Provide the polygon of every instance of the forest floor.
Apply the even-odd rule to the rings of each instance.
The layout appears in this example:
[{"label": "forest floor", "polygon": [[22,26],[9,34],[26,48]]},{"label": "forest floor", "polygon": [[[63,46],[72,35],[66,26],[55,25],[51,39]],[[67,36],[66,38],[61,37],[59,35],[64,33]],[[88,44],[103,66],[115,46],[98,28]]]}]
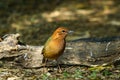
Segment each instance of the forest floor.
[{"label": "forest floor", "polygon": [[[40,4],[39,0],[38,3],[33,0],[30,1],[30,3],[26,1],[24,4],[20,4],[21,1],[17,1],[20,3],[14,2],[5,3],[4,1],[2,7],[0,14],[0,37],[1,37],[6,34],[13,33],[20,33],[22,36],[20,40],[26,44],[33,45],[43,45],[47,38],[53,33],[50,33],[56,29],[56,28],[60,26],[64,26],[74,31],[74,34],[68,36],[67,41],[83,38],[97,37],[95,38],[113,37],[120,36],[120,4],[119,6],[120,1],[116,2],[112,0],[107,0],[109,1],[104,2],[104,0],[100,2],[99,1],[95,3],[90,0],[89,1],[89,2],[85,1],[81,2],[77,1],[63,1],[55,0],[55,2],[50,2],[47,0],[43,0]],[[101,66],[96,68],[83,66],[74,66],[62,67],[62,72],[58,73],[56,68],[50,68],[49,72],[43,73],[42,74],[41,69],[25,69],[19,66],[13,66],[11,61],[2,61],[1,59],[0,64],[0,79],[3,80],[55,80],[119,80],[120,78],[120,64],[114,65],[110,65],[103,67]]]}]

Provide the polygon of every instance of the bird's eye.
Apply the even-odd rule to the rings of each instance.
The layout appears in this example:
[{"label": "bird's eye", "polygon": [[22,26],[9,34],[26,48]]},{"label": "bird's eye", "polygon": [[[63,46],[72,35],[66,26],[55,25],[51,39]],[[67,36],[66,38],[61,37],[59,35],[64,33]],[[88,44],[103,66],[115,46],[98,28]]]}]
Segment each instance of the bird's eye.
[{"label": "bird's eye", "polygon": [[62,32],[65,32],[65,30],[62,30]]}]

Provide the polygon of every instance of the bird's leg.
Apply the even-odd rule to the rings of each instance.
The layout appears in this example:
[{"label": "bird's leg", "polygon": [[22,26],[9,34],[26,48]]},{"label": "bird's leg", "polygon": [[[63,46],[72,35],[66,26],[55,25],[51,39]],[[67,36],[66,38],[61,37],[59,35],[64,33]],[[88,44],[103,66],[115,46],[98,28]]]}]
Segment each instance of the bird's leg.
[{"label": "bird's leg", "polygon": [[44,58],[43,56],[42,62],[45,66],[47,62],[47,58]]},{"label": "bird's leg", "polygon": [[59,72],[61,73],[62,71],[61,66],[60,68],[59,62],[60,61],[56,60],[57,61],[57,65],[58,71]]},{"label": "bird's leg", "polygon": [[47,58],[43,58],[42,62],[43,64],[43,72],[46,72],[47,71],[45,67],[47,64],[48,59]]}]

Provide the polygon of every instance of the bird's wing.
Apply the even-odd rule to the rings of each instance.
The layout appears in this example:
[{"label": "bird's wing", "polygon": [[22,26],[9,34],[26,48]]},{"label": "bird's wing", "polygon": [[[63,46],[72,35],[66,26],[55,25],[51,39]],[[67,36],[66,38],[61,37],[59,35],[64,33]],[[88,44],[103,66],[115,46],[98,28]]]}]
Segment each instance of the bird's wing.
[{"label": "bird's wing", "polygon": [[43,49],[42,48],[42,53],[40,54],[44,54],[46,46],[47,46],[51,39],[51,36],[46,42]]}]

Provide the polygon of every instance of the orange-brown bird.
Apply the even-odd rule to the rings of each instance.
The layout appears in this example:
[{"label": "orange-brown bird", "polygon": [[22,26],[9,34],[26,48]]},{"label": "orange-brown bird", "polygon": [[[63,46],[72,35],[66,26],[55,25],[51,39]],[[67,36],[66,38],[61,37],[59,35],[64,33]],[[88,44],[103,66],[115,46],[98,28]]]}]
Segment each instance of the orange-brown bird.
[{"label": "orange-brown bird", "polygon": [[[67,35],[69,31],[68,29],[63,27],[58,27],[60,28],[57,28],[50,38],[49,38],[45,44],[43,50],[42,51],[43,57],[44,55],[43,63],[47,64],[46,63],[46,59],[56,60],[63,54],[66,44],[66,40],[65,40]],[[58,66],[60,70],[60,66],[58,64]]]}]

